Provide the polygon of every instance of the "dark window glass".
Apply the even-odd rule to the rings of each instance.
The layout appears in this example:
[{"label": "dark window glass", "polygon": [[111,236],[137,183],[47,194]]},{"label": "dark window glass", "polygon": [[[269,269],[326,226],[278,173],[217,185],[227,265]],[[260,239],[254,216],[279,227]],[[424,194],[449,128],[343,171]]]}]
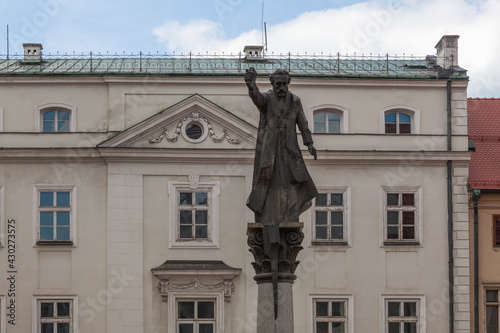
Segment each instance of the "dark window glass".
[{"label": "dark window glass", "polygon": [[329,239],[328,238],[328,227],[326,226],[316,226],[316,239],[323,240]]},{"label": "dark window glass", "polygon": [[387,196],[387,205],[390,206],[398,206],[399,204],[399,194],[395,193],[388,193]]},{"label": "dark window glass", "polygon": [[496,216],[495,216],[494,220],[494,224],[493,228],[494,232],[494,242],[495,242],[494,246],[500,246],[500,217]]},{"label": "dark window glass", "polygon": [[207,226],[201,226],[197,225],[195,228],[195,238],[200,239],[207,239],[208,237],[208,230]]},{"label": "dark window glass", "polygon": [[326,113],[324,112],[317,112],[315,113],[314,114],[314,132],[317,133],[326,133]]},{"label": "dark window glass", "polygon": [[343,223],[343,211],[332,211],[331,214],[331,224],[334,225],[342,225]]},{"label": "dark window glass", "polygon": [[54,304],[52,303],[48,303],[42,302],[41,305],[41,316],[42,318],[47,317],[54,317]]},{"label": "dark window glass", "polygon": [[388,225],[398,225],[399,221],[399,212],[395,211],[388,211],[387,214],[387,221]]},{"label": "dark window glass", "polygon": [[195,193],[195,204],[198,205],[207,205],[208,201],[208,193],[204,192],[200,192],[202,193]]},{"label": "dark window glass", "polygon": [[199,326],[199,333],[214,333],[214,325],[211,323],[201,323]]},{"label": "dark window glass", "polygon": [[193,324],[181,323],[179,325],[179,333],[194,333],[194,328]]},{"label": "dark window glass", "polygon": [[345,316],[344,306],[344,302],[332,302],[332,316],[341,316],[341,317]]},{"label": "dark window glass", "polygon": [[204,225],[208,224],[208,211],[195,211],[195,224],[204,224]]},{"label": "dark window glass", "polygon": [[328,316],[328,302],[316,302],[316,316]]},{"label": "dark window glass", "polygon": [[70,323],[57,323],[57,333],[70,333]]},{"label": "dark window glass", "polygon": [[328,330],[328,322],[317,322],[316,325],[316,333],[329,333]]},{"label": "dark window glass", "polygon": [[40,192],[40,206],[43,207],[53,207],[54,205],[54,192]]},{"label": "dark window glass", "polygon": [[343,322],[332,322],[332,333],[345,333],[345,323]]},{"label": "dark window glass", "polygon": [[195,140],[199,139],[202,135],[203,131],[201,127],[199,125],[195,124],[191,124],[187,126],[186,130],[186,134],[190,139]]},{"label": "dark window glass", "polygon": [[334,206],[342,206],[343,204],[343,194],[339,193],[335,193],[331,194],[331,205]]},{"label": "dark window glass", "polygon": [[404,310],[404,315],[405,317],[408,316],[416,317],[417,315],[417,306],[416,302],[404,302],[404,306],[403,304]]},{"label": "dark window glass", "polygon": [[54,333],[54,324],[52,323],[42,323],[41,326],[41,333]]},{"label": "dark window glass", "polygon": [[412,193],[403,193],[402,196],[402,205],[405,206],[414,206],[414,194]]},{"label": "dark window glass", "polygon": [[413,322],[409,322],[411,323],[404,323],[404,333],[417,333],[417,323]]},{"label": "dark window glass", "polygon": [[70,192],[56,192],[56,196],[57,206],[62,207],[69,207],[70,205]]},{"label": "dark window glass", "polygon": [[180,195],[180,202],[178,202],[182,205],[192,205],[192,194],[191,192],[185,193],[181,192]]},{"label": "dark window glass", "polygon": [[316,200],[316,206],[327,206],[328,202],[328,195],[324,193],[321,193],[317,195]]},{"label": "dark window glass", "polygon": [[486,291],[486,301],[489,302],[497,302],[498,300],[498,291],[496,290],[492,290],[494,291]]},{"label": "dark window glass", "polygon": [[215,319],[215,303],[212,301],[199,301],[198,304],[198,318],[209,319]]},{"label": "dark window glass", "polygon": [[498,323],[498,307],[496,306],[487,306],[486,309],[486,315],[487,333],[498,333],[499,326]]},{"label": "dark window glass", "polygon": [[316,225],[327,225],[328,213],[329,212],[323,211],[317,211],[315,212],[316,218]]},{"label": "dark window glass", "polygon": [[58,317],[70,317],[70,303],[68,302],[59,302],[61,303],[57,303],[57,311]]},{"label": "dark window glass", "polygon": [[388,316],[395,317],[399,317],[400,315],[400,302],[388,302]]},{"label": "dark window glass", "polygon": [[193,301],[182,301],[178,302],[178,318],[181,319],[193,319],[196,317],[194,316],[195,310],[195,302]]}]

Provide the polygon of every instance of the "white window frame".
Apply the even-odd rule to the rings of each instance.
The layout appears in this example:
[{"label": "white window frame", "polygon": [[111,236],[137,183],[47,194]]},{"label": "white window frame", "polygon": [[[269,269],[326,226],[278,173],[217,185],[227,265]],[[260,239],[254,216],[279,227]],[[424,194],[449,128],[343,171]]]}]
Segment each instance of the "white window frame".
[{"label": "white window frame", "polygon": [[[423,190],[421,186],[381,186],[379,195],[380,199],[380,217],[379,215],[380,223],[380,238],[381,246],[385,247],[389,246],[409,246],[407,245],[419,246],[423,246],[423,196],[422,194]],[[415,240],[388,240],[387,235],[387,193],[414,193],[415,209],[414,224],[415,222]]]},{"label": "white window frame", "polygon": [[174,320],[168,320],[168,332],[177,332],[177,314],[176,310],[178,301],[187,300],[185,301],[194,300],[198,301],[209,300],[215,300],[216,322],[215,333],[224,333],[224,297],[222,291],[218,292],[211,291],[207,292],[199,290],[186,290],[184,291],[173,291],[169,292],[168,301],[168,318]]},{"label": "white window frame", "polygon": [[[487,307],[489,304],[489,306],[493,305],[497,306],[498,315],[500,315],[500,285],[496,283],[485,283],[483,286],[483,291],[482,314],[481,314],[484,330],[484,332],[487,332]],[[498,296],[496,297],[499,297],[497,302],[488,302],[486,292],[488,291],[496,291]],[[498,322],[500,328],[500,316],[499,319],[499,324]]]},{"label": "white window frame", "polygon": [[6,326],[7,322],[10,318],[7,317],[7,307],[6,298],[4,294],[0,295],[0,333],[5,333],[6,331]]},{"label": "white window frame", "polygon": [[380,324],[381,322],[380,332],[386,333],[388,332],[387,319],[387,303],[391,301],[400,302],[408,301],[409,302],[417,301],[418,322],[417,326],[418,332],[416,333],[426,333],[426,307],[425,309],[426,300],[425,295],[381,295],[381,312],[380,310],[381,316]]},{"label": "white window frame", "polygon": [[380,133],[385,135],[385,115],[388,114],[397,112],[401,113],[405,113],[411,117],[411,131],[408,135],[420,134],[420,110],[414,107],[407,105],[401,104],[398,104],[385,107],[380,110]]},{"label": "white window frame", "polygon": [[[191,182],[168,181],[169,210],[169,248],[219,248],[219,209],[220,181],[206,182],[198,182],[196,177],[190,177]],[[181,191],[192,192],[207,192],[209,205],[208,213],[208,240],[178,240],[179,226],[179,219],[178,208],[179,194]]]},{"label": "white window frame", "polygon": [[[350,210],[351,194],[351,186],[346,186],[326,187],[318,186],[317,188],[319,193],[325,193],[329,194],[334,193],[343,194],[343,209],[344,239],[340,240],[316,240],[316,226],[315,217],[316,207],[315,198],[312,202],[312,206],[310,210],[311,232],[311,245],[316,245],[320,246],[329,245],[346,245],[350,246],[352,244],[351,227],[351,214]],[[327,207],[320,210],[332,211],[337,209],[328,208],[331,206],[327,206]]]},{"label": "white window frame", "polygon": [[315,333],[315,319],[314,315],[315,311],[314,307],[315,303],[315,300],[334,301],[347,301],[346,312],[346,317],[347,315],[346,324],[347,328],[345,333],[354,333],[354,295],[323,294],[325,293],[318,294],[314,293],[308,296],[309,299],[308,304],[309,319],[308,332],[311,333]]},{"label": "white window frame", "polygon": [[[34,198],[33,196],[34,208],[33,210],[34,214],[33,220],[35,224],[33,230],[33,240],[34,246],[44,246],[65,245],[75,247],[77,246],[77,185],[34,185]],[[39,203],[40,203],[39,193],[45,191],[61,191],[70,192],[70,231],[70,241],[67,243],[62,244],[58,244],[58,241],[43,241],[39,245],[40,225]]]},{"label": "white window frame", "polygon": [[[35,116],[36,132],[49,133],[65,133],[76,132],[76,117],[77,111],[76,107],[65,103],[48,103],[40,105],[35,107]],[[43,127],[42,122],[43,120],[42,113],[50,109],[59,109],[62,111],[66,111],[70,113],[69,132],[43,132]]]},{"label": "white window frame", "polygon": [[314,132],[314,113],[323,111],[327,112],[332,112],[336,113],[340,115],[340,133],[322,133],[325,134],[338,134],[349,133],[349,110],[342,106],[334,104],[325,104],[312,107],[309,111],[309,115],[310,123],[312,124],[313,134],[317,132]]},{"label": "white window frame", "polygon": [[6,238],[6,234],[7,228],[6,224],[7,222],[5,218],[5,209],[4,188],[1,184],[0,187],[0,248],[4,247],[5,246]]},{"label": "white window frame", "polygon": [[32,333],[40,333],[39,328],[40,318],[39,307],[39,303],[44,301],[53,302],[59,302],[70,301],[72,304],[72,314],[71,332],[78,332],[78,295],[33,295],[32,310]]}]

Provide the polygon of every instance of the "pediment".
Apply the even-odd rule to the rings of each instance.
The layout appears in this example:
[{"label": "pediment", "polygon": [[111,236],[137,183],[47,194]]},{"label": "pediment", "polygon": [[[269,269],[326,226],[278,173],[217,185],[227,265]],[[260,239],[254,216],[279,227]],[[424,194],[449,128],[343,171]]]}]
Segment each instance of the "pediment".
[{"label": "pediment", "polygon": [[195,94],[165,109],[151,117],[131,127],[100,144],[99,147],[114,148],[120,147],[135,148],[205,148],[232,149],[236,148],[243,149],[254,149],[257,132],[257,128],[229,111],[214,103],[199,94]]}]

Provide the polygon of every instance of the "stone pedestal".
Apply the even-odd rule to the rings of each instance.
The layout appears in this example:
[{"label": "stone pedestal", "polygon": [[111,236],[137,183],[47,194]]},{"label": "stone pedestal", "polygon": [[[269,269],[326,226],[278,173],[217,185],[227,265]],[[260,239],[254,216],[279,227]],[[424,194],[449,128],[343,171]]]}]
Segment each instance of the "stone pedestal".
[{"label": "stone pedestal", "polygon": [[258,285],[257,333],[294,333],[293,308],[293,299],[292,286],[296,277],[294,273],[299,262],[296,259],[299,252],[302,248],[301,244],[305,235],[302,233],[303,223],[283,223],[279,225],[280,243],[278,254],[277,291],[277,316],[275,316],[275,305],[273,285],[273,276],[271,268],[271,259],[264,249],[264,234],[266,226],[259,223],[249,223],[247,228],[248,244],[255,260],[252,264],[255,270],[256,274],[254,278]]}]

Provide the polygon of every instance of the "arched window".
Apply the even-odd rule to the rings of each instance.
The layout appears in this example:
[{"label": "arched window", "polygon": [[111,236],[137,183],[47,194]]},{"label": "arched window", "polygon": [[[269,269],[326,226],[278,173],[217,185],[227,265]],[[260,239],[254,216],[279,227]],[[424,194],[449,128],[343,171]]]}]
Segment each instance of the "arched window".
[{"label": "arched window", "polygon": [[391,133],[398,134],[402,134],[411,133],[411,117],[409,114],[401,112],[394,112],[390,113],[386,113],[385,118],[385,133],[387,134]]},{"label": "arched window", "polygon": [[312,113],[313,123],[314,123],[313,130],[314,133],[347,133],[347,109],[339,106],[329,105],[321,105],[311,109]]},{"label": "arched window", "polygon": [[37,131],[40,132],[50,133],[65,132],[75,132],[76,122],[75,123],[76,113],[76,108],[70,105],[59,103],[50,103],[48,104],[40,105],[35,108],[36,115]]},{"label": "arched window", "polygon": [[381,133],[390,134],[420,134],[420,111],[413,107],[406,105],[393,105],[381,109]]}]

